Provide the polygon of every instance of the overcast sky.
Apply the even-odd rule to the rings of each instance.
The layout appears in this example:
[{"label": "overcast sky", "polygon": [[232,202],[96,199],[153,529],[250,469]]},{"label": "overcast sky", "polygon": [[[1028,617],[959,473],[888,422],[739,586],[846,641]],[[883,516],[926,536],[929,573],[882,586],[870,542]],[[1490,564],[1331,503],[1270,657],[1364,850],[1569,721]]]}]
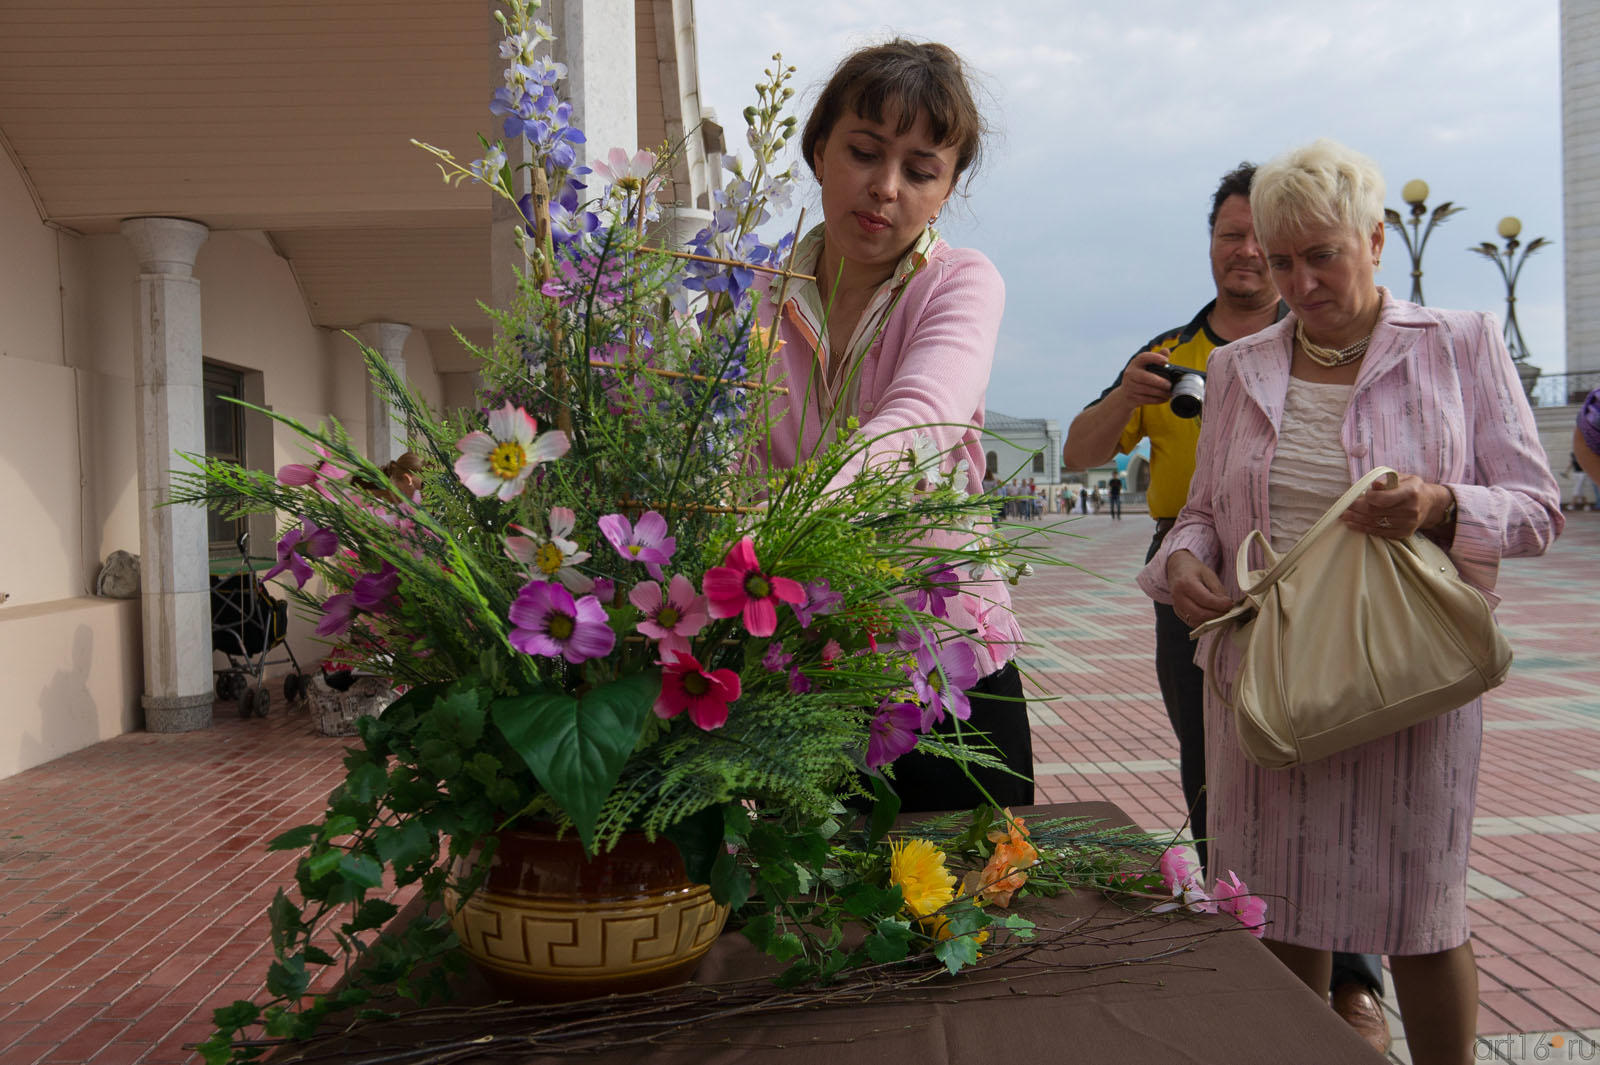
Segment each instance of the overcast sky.
[{"label": "overcast sky", "polygon": [[[1553,373],[1564,369],[1559,0],[1283,0],[1266,4],[1201,0],[914,0],[815,0],[799,5],[745,0],[695,0],[702,96],[729,128],[729,145],[743,144],[741,112],[775,49],[795,66],[799,118],[836,62],[855,47],[897,34],[947,43],[980,72],[997,138],[963,208],[945,214],[945,239],[986,252],[1007,280],[1007,307],[987,404],[992,411],[1067,421],[1105,386],[1139,345],[1161,329],[1186,322],[1213,293],[1207,259],[1209,198],[1220,176],[1243,159],[1259,161],[1320,136],[1331,136],[1374,157],[1388,181],[1387,205],[1401,209],[1400,186],[1419,176],[1430,184],[1429,208],[1447,199],[1468,208],[1434,230],[1423,261],[1427,303],[1505,313],[1505,287],[1494,265],[1465,249],[1495,236],[1501,216],[1521,217],[1524,241],[1542,235],[1556,243],[1532,256],[1518,284],[1518,317],[1534,363]],[[1378,280],[1403,297],[1410,293],[1409,258],[1391,231]],[[816,187],[808,175],[802,199],[816,215]]]}]

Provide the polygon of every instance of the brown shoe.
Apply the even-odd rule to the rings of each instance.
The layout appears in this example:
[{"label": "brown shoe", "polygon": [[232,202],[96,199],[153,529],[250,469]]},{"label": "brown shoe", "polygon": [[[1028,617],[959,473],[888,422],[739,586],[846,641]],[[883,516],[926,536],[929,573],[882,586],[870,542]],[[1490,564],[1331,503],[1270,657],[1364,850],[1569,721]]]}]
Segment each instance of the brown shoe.
[{"label": "brown shoe", "polygon": [[1381,1054],[1386,1054],[1390,1048],[1391,1038],[1386,1016],[1378,999],[1366,986],[1353,982],[1343,984],[1332,993],[1332,1006],[1336,1013],[1342,1018],[1376,1050]]}]

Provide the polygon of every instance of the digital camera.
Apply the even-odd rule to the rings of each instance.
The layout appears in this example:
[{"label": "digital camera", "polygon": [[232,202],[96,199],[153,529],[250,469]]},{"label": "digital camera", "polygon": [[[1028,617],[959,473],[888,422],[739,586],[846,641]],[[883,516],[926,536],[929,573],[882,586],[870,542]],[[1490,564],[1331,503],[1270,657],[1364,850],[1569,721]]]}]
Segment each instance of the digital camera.
[{"label": "digital camera", "polygon": [[1175,415],[1184,418],[1194,418],[1202,412],[1205,392],[1205,372],[1170,363],[1146,366],[1150,371],[1166,378],[1173,385],[1169,404]]}]

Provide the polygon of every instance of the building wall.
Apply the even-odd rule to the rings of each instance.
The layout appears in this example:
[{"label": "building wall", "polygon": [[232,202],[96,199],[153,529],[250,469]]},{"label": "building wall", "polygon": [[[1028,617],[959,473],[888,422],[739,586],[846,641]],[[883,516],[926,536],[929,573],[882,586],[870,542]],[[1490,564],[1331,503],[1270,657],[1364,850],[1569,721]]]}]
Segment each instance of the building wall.
[{"label": "building wall", "polygon": [[[121,235],[80,236],[44,226],[19,172],[0,154],[0,491],[5,517],[0,530],[0,675],[6,678],[6,695],[0,699],[0,777],[141,726],[142,660],[139,603],[94,598],[94,581],[104,557],[115,549],[139,552],[134,396],[136,353],[133,317],[138,263]],[[366,375],[358,350],[346,336],[313,326],[289,266],[260,232],[215,232],[201,248],[194,269],[202,290],[202,345],[205,358],[257,375],[262,404],[314,426],[331,416],[339,418],[356,441],[364,441]],[[256,447],[250,465],[271,470],[304,456],[292,431],[250,413]],[[423,398],[438,408],[443,390],[426,337],[414,330],[404,350],[409,381]],[[325,649],[308,638],[311,624],[296,619],[290,641],[306,666],[321,658]],[[272,521],[266,521],[251,553],[271,556]]]},{"label": "building wall", "polygon": [[1562,33],[1562,89],[1566,335],[1566,369],[1571,372],[1600,369],[1600,7],[1590,0],[1563,0],[1561,7]]}]

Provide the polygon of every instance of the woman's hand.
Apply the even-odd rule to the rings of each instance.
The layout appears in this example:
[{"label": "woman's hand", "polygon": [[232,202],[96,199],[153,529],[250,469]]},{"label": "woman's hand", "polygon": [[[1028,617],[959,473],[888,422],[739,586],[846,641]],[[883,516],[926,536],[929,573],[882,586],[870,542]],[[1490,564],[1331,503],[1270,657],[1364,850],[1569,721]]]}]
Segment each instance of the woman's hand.
[{"label": "woman's hand", "polygon": [[1180,620],[1192,628],[1222,615],[1232,608],[1233,602],[1224,590],[1221,580],[1215,572],[1189,550],[1178,550],[1171,553],[1167,562],[1168,584],[1172,594],[1172,605]]},{"label": "woman's hand", "polygon": [[1394,539],[1405,539],[1418,530],[1431,530],[1442,524],[1454,498],[1453,493],[1445,486],[1426,482],[1414,474],[1401,474],[1392,487],[1380,481],[1348,508],[1340,519],[1352,528],[1369,535]]}]

